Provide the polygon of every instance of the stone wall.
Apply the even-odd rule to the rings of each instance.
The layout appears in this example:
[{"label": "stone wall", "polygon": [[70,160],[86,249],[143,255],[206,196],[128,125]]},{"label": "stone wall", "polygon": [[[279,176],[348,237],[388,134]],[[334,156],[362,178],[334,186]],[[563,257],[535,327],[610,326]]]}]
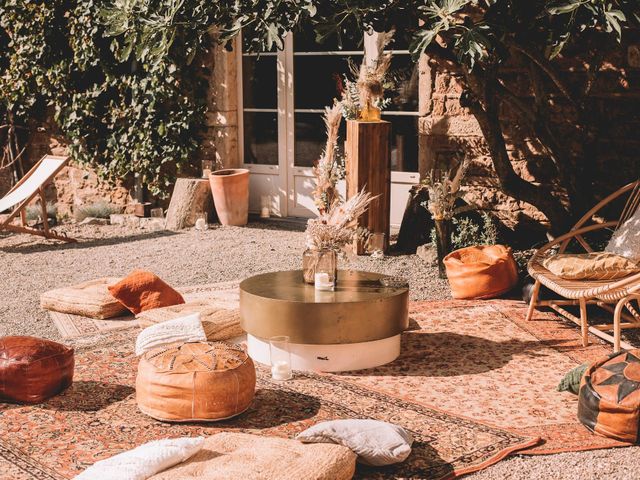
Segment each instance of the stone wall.
[{"label": "stone wall", "polygon": [[[533,206],[504,195],[501,191],[478,124],[469,111],[459,105],[462,90],[457,73],[445,69],[434,61],[423,74],[421,97],[426,99],[419,125],[423,153],[421,173],[446,160],[459,142],[467,145],[473,157],[465,200],[482,209],[493,211],[508,228],[531,227],[539,229],[547,219]],[[595,162],[590,167],[590,176],[593,180],[593,190],[587,193],[587,198],[592,204],[621,185],[637,179],[640,173],[637,153],[640,146],[640,83],[640,46],[628,43],[618,53],[607,58],[588,99],[596,115],[600,134],[595,145]],[[517,112],[504,108],[501,113],[509,152],[515,171],[527,181],[553,184],[556,175],[551,160],[520,120]],[[573,155],[580,159],[583,147],[573,136],[575,112],[560,98],[556,97],[552,99],[552,117],[553,127]],[[514,62],[506,68],[505,82],[525,101],[531,101],[528,72]],[[586,74],[584,65],[570,57],[562,66],[562,74],[571,82],[582,81]]]}]

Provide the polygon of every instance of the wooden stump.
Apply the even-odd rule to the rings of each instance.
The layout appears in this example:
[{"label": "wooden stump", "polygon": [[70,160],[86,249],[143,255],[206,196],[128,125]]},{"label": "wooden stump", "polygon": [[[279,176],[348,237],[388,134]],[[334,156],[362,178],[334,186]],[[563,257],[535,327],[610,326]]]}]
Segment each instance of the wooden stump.
[{"label": "wooden stump", "polygon": [[167,213],[166,220],[166,229],[171,230],[178,230],[193,227],[196,221],[199,216],[205,214],[209,222],[213,220],[214,209],[210,185],[208,179],[196,178],[179,178],[176,182]]},{"label": "wooden stump", "polygon": [[[363,122],[350,119],[347,123],[346,162],[347,199],[351,197],[364,188],[374,196],[378,196],[370,205],[367,212],[359,218],[358,224],[369,229],[370,233],[385,233],[385,239],[384,252],[388,250],[390,230],[390,195],[391,177],[390,140],[391,124],[385,121],[375,122]],[[364,246],[360,241],[355,247],[357,255],[364,253]]]},{"label": "wooden stump", "polygon": [[434,226],[434,222],[428,210],[422,204],[428,202],[428,194],[427,189],[420,185],[416,185],[411,188],[409,199],[406,207],[395,247],[396,251],[404,253],[414,254],[419,246],[430,243],[431,239],[430,236],[431,230]]}]

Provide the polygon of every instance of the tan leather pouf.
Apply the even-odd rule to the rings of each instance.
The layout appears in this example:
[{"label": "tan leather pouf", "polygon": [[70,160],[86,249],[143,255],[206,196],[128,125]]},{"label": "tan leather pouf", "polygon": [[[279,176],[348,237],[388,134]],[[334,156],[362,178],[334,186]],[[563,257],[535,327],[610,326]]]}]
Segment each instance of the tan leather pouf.
[{"label": "tan leather pouf", "polygon": [[240,347],[222,342],[197,342],[158,348],[147,352],[140,359],[136,384],[136,398],[139,409],[144,413],[158,420],[175,422],[224,420],[244,412],[250,405],[254,397],[256,380],[254,363]]},{"label": "tan leather pouf", "polygon": [[510,290],[517,284],[518,278],[517,266],[510,248],[502,245],[492,245],[488,246],[473,246],[460,249],[449,254],[443,259],[452,294],[454,299],[483,299],[496,297]]}]

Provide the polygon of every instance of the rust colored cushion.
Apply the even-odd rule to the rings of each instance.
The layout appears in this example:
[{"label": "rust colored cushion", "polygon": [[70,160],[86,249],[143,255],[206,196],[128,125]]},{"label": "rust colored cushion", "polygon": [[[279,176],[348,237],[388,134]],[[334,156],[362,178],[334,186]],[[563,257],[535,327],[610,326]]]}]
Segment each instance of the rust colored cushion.
[{"label": "rust colored cushion", "polygon": [[253,362],[240,347],[222,342],[196,342],[158,348],[147,352],[140,358],[136,383],[136,398],[139,409],[144,413],[159,420],[179,422],[192,421],[209,421],[222,420],[243,413],[250,405],[255,395],[256,374]]},{"label": "rust colored cushion", "polygon": [[345,446],[329,444],[304,444],[298,441],[284,438],[266,437],[244,433],[224,432],[206,438],[202,450],[185,462],[154,476],[150,480],[196,479],[201,480],[228,480],[233,479],[258,480],[347,480],[352,478],[355,472],[356,455]]},{"label": "rust colored cushion", "polygon": [[153,273],[141,270],[135,270],[126,277],[120,281],[108,287],[110,293],[128,309],[135,314],[148,310],[156,308],[160,308],[185,303],[184,299],[179,293]]},{"label": "rust colored cushion", "polygon": [[510,248],[502,245],[492,245],[490,246],[474,246],[456,250],[445,257],[444,262],[453,298],[458,299],[480,299],[496,297],[510,290],[517,284],[518,278],[517,267]]},{"label": "rust colored cushion", "polygon": [[640,267],[634,262],[622,256],[608,252],[592,252],[594,253],[574,254],[558,254],[544,259],[542,263],[544,267],[560,278],[571,280],[607,280],[621,278],[631,274],[640,271]]},{"label": "rust colored cushion", "polygon": [[595,363],[589,367],[582,378],[579,394],[578,415],[579,420],[590,430],[601,435],[625,442],[634,443],[640,443],[640,350],[635,350],[614,354]]},{"label": "rust colored cushion", "polygon": [[10,336],[0,338],[0,401],[20,403],[39,403],[57,394],[71,385],[73,377],[74,365],[74,350],[61,344],[52,341],[26,336]]},{"label": "rust colored cushion", "polygon": [[178,305],[145,311],[136,316],[141,327],[145,328],[170,320],[198,312],[208,341],[221,341],[228,340],[245,334],[240,325],[240,318],[239,309],[230,309],[221,304],[214,299],[209,300],[197,300]]},{"label": "rust colored cushion", "polygon": [[108,277],[88,281],[75,285],[51,290],[41,295],[40,302],[41,308],[64,313],[99,319],[106,319],[118,316],[127,312],[127,308],[110,293],[107,287],[121,279]]}]

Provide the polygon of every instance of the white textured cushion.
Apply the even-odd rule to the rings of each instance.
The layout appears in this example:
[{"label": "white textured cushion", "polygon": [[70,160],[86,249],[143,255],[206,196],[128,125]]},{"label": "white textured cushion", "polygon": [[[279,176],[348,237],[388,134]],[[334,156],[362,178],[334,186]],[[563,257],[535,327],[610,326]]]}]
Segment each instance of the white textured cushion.
[{"label": "white textured cushion", "polygon": [[400,427],[389,423],[375,420],[354,419],[352,420],[338,420],[322,422],[300,433],[296,438],[305,443],[333,443],[342,445],[349,448],[358,455],[358,462],[374,466],[388,465],[404,461],[410,455],[413,439],[410,434]]},{"label": "white textured cushion", "polygon": [[198,437],[192,438],[187,437],[174,439],[166,439],[149,442],[136,448],[97,462],[82,473],[75,477],[75,480],[144,480],[168,468],[185,461],[201,450],[204,442],[204,437]]},{"label": "white textured cushion", "polygon": [[630,218],[615,231],[611,239],[605,249],[605,251],[617,254],[627,258],[637,263],[640,263],[640,207]]},{"label": "white textured cushion", "polygon": [[147,351],[161,346],[179,342],[183,343],[190,342],[205,342],[207,339],[198,313],[188,315],[151,326],[143,330],[137,337],[135,350],[137,357],[143,354]]}]

